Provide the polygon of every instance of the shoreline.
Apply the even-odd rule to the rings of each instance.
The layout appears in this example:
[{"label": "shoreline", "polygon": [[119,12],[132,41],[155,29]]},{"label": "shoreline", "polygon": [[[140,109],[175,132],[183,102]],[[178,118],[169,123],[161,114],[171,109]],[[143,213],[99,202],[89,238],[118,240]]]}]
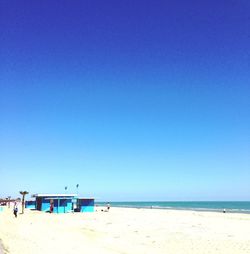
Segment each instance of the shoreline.
[{"label": "shoreline", "polygon": [[[215,209],[197,208],[185,208],[167,207],[157,207],[151,206],[153,207],[147,206],[129,206],[123,205],[125,206],[112,205],[111,203],[111,208],[122,208],[129,209],[127,208],[135,209],[160,210],[167,210],[180,211],[184,211],[203,212],[210,212],[219,213],[223,213],[223,209]],[[227,211],[224,213],[233,214],[250,214],[250,210],[242,211],[230,209],[226,209],[225,211]],[[101,205],[100,206],[97,204],[96,208],[103,207],[105,206]]]}]

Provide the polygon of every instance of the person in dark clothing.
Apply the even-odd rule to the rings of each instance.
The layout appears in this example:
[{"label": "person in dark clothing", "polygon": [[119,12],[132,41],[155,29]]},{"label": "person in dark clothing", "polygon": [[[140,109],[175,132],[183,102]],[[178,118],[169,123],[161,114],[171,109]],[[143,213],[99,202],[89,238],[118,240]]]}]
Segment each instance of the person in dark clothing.
[{"label": "person in dark clothing", "polygon": [[17,219],[18,208],[16,202],[15,202],[13,210],[13,213]]},{"label": "person in dark clothing", "polygon": [[54,205],[53,200],[50,204],[50,213],[53,213],[54,207]]},{"label": "person in dark clothing", "polygon": [[110,205],[111,204],[107,203],[107,211],[111,210],[110,209]]}]

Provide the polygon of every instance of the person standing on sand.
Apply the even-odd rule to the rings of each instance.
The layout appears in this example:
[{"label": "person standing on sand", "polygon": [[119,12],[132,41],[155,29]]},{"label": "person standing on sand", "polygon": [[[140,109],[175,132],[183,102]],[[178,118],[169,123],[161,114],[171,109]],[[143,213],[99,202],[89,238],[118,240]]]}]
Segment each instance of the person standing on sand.
[{"label": "person standing on sand", "polygon": [[110,209],[110,203],[107,203],[107,211],[111,210]]},{"label": "person standing on sand", "polygon": [[51,201],[50,204],[50,213],[53,213],[54,207],[53,201]]},{"label": "person standing on sand", "polygon": [[16,201],[14,204],[13,213],[15,216],[16,219],[17,217],[18,209]]}]

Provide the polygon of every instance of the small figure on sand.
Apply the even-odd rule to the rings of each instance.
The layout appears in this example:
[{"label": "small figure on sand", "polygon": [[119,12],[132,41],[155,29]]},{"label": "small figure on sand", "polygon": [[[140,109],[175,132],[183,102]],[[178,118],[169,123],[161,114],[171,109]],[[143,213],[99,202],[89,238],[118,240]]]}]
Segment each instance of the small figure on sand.
[{"label": "small figure on sand", "polygon": [[102,212],[108,212],[110,209],[110,203],[107,203],[106,205],[106,209],[101,209]]},{"label": "small figure on sand", "polygon": [[110,209],[110,203],[107,203],[107,211],[111,210]]},{"label": "small figure on sand", "polygon": [[16,218],[17,218],[18,208],[16,201],[14,204],[13,213]]},{"label": "small figure on sand", "polygon": [[223,212],[224,213],[226,213],[226,209],[224,207]]}]

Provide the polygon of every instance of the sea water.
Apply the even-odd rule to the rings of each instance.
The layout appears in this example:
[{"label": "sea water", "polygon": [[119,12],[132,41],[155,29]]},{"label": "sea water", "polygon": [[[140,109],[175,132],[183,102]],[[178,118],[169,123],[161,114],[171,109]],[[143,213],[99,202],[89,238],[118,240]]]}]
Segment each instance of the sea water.
[{"label": "sea water", "polygon": [[[168,201],[163,201],[155,202],[157,201],[149,202],[151,201],[146,202],[142,202],[138,201],[139,202],[109,202],[111,206],[116,207],[138,208],[159,209],[170,209],[185,210],[208,211],[216,211],[220,212],[224,210],[225,208],[226,212],[227,212],[250,213],[250,201],[198,201],[200,202],[194,201]],[[106,205],[106,203],[104,202],[96,202],[97,205]]]}]

